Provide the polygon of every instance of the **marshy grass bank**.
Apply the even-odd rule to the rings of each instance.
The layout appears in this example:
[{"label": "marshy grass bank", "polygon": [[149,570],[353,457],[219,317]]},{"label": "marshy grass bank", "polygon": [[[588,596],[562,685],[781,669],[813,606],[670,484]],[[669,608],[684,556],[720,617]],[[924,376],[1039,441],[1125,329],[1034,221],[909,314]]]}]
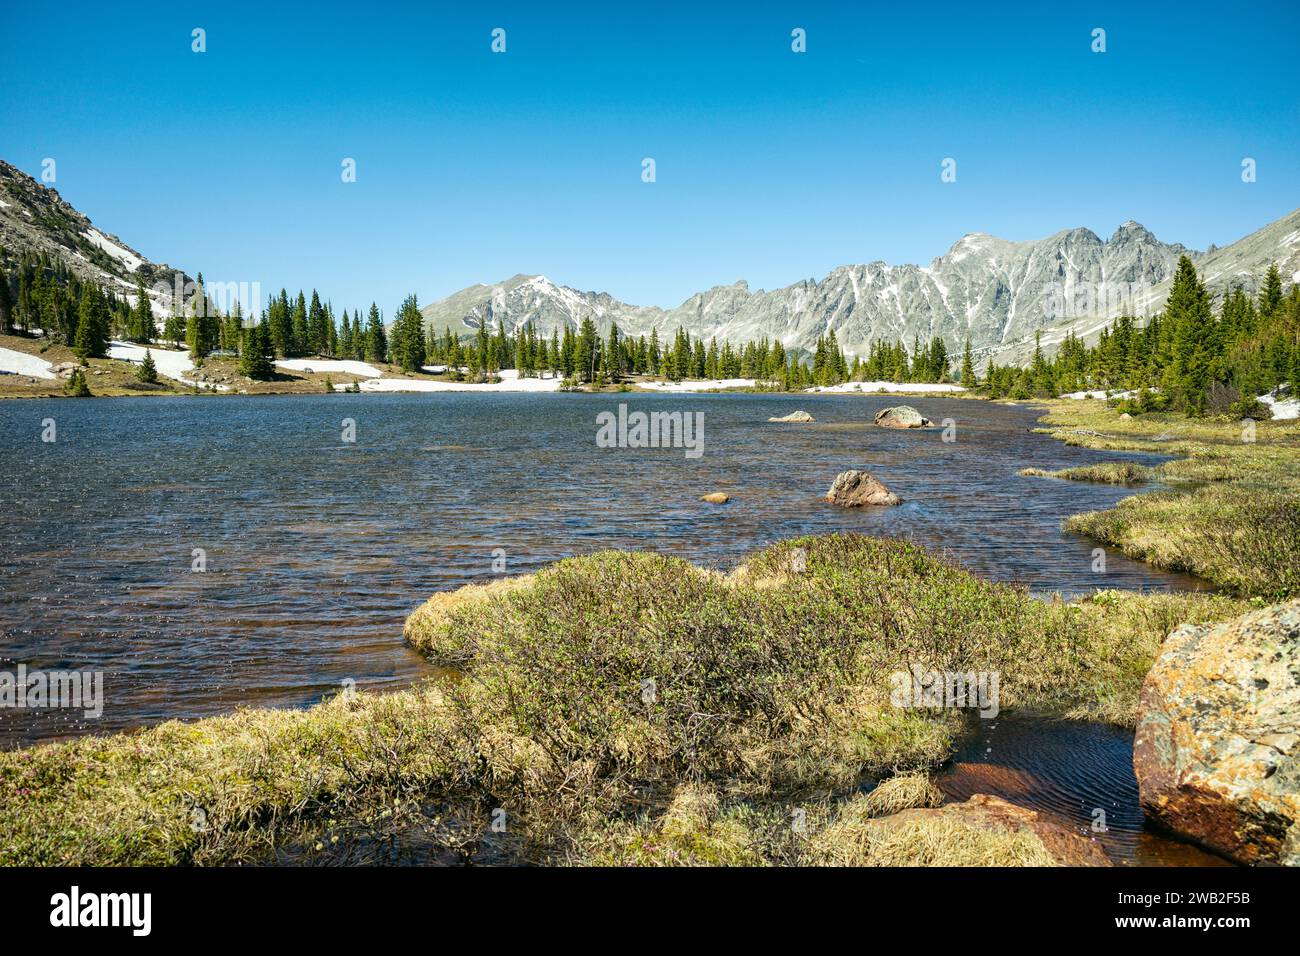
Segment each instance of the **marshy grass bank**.
[{"label": "marshy grass bank", "polygon": [[[900,708],[890,699],[894,675],[911,670],[1000,674],[1000,706],[1133,725],[1138,688],[1165,634],[1179,622],[1221,620],[1241,612],[1243,602],[1211,595],[1102,593],[1083,601],[1037,600],[1018,587],[988,582],[911,544],[852,534],[786,541],[762,550],[729,575],[653,554],[610,552],[558,562],[535,575],[435,596],[407,622],[410,642],[456,674],[396,694],[346,694],[305,711],[265,710],[0,753],[0,864],[208,864],[266,860],[274,848],[292,842],[326,855],[337,827],[425,818],[433,806],[446,826],[428,827],[430,836],[472,859],[474,845],[505,829],[515,860],[554,863],[739,864],[908,862],[906,844],[874,832],[855,857],[825,849],[865,816],[934,801],[924,774],[948,757],[963,720],[954,708]],[[936,847],[962,846],[961,860],[1041,862],[1032,846],[977,827],[924,842],[913,862],[945,862]]]},{"label": "marshy grass bank", "polygon": [[[1067,520],[1066,528],[1118,548],[1123,554],[1168,570],[1189,572],[1235,594],[1276,601],[1300,595],[1300,421],[1251,422],[1151,413],[1128,417],[1101,401],[1053,400],[1039,430],[1069,444],[1099,449],[1147,452],[1175,456],[1146,474],[1171,488],[1126,498],[1116,508],[1076,515]],[[1108,481],[1127,471],[1121,462],[1058,473],[1057,477]]]}]

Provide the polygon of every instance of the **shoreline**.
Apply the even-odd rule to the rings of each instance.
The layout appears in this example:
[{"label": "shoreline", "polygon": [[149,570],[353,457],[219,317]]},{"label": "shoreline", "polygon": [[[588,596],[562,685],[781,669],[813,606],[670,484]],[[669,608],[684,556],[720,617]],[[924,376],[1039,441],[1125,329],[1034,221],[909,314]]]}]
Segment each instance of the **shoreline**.
[{"label": "shoreline", "polygon": [[[783,395],[843,394],[909,397],[976,397],[963,387],[949,383],[854,382],[788,391],[756,379],[702,380],[671,380],[636,376],[619,385],[565,387],[560,376],[518,378],[514,369],[501,370],[499,383],[478,383],[453,380],[441,366],[426,366],[426,377],[413,377],[386,363],[320,358],[276,359],[277,379],[251,380],[237,374],[237,361],[228,356],[210,357],[196,369],[185,350],[113,341],[107,359],[89,359],[91,398],[154,397],[161,395],[215,395],[328,394],[327,386],[336,393],[419,394],[423,393],[494,394],[721,394],[744,393]],[[68,398],[63,392],[64,379],[50,372],[58,364],[78,361],[68,347],[25,336],[0,336],[0,369],[4,369],[5,350],[44,363],[50,377],[0,373],[0,398]],[[134,383],[134,370],[147,347],[158,365],[158,385],[147,389]],[[15,344],[39,344],[44,347],[36,351],[8,348]],[[15,369],[31,365],[26,359],[9,362]],[[52,348],[54,361],[41,357]],[[221,377],[208,382],[209,373]]]},{"label": "shoreline", "polygon": [[[754,779],[724,758],[691,793],[711,806],[683,843],[663,823],[688,794],[678,776],[648,781],[659,794],[633,823],[613,823],[621,812],[596,791],[581,790],[580,807],[558,808],[537,801],[554,792],[555,756],[520,730],[533,722],[566,721],[569,704],[611,675],[566,676],[583,629],[550,625],[529,644],[560,655],[561,667],[526,683],[554,689],[523,705],[530,717],[502,709],[502,689],[523,678],[503,662],[516,659],[509,643],[538,624],[585,613],[579,594],[629,590],[613,607],[658,606],[658,613],[695,618],[712,601],[741,602],[721,617],[732,626],[770,628],[768,616],[791,600],[802,622],[834,610],[823,631],[875,649],[898,639],[863,622],[845,628],[842,616],[870,614],[870,603],[855,599],[860,577],[887,589],[889,608],[919,601],[927,624],[910,641],[936,628],[954,641],[944,652],[963,654],[971,635],[987,630],[994,643],[976,654],[1006,654],[1006,710],[1131,727],[1138,687],[1169,629],[1178,623],[1226,620],[1252,605],[1239,598],[1206,592],[1104,593],[1067,602],[1033,597],[1023,589],[983,579],[920,548],[884,539],[836,535],[770,544],[727,575],[654,554],[610,552],[558,562],[527,578],[434,594],[407,617],[406,637],[427,659],[464,671],[489,648],[505,641],[486,674],[451,684],[431,678],[399,690],[342,694],[305,709],[256,708],[190,721],[171,720],[142,730],[43,743],[0,753],[0,819],[10,836],[0,840],[0,863],[200,864],[258,861],[277,848],[307,845],[306,856],[324,855],[335,827],[372,827],[382,807],[384,825],[422,826],[429,799],[468,818],[484,798],[519,809],[537,828],[519,860],[575,863],[782,862],[755,855],[767,818],[811,806],[814,844],[855,823],[860,780],[929,772],[949,759],[958,738],[948,718],[892,713],[874,696],[869,704],[842,697],[855,683],[817,677],[801,707],[830,708],[837,716],[821,731],[791,728],[768,745],[776,762]],[[1156,419],[1134,425],[1098,402],[1003,402],[1042,407],[1034,432],[1089,447],[1180,454],[1226,425]],[[632,712],[616,711],[629,723],[621,746],[651,747],[628,768],[657,766],[672,751],[650,758],[664,742]],[[711,672],[700,693],[715,681],[748,683],[748,668],[775,666],[762,658]],[[795,546],[813,555],[808,584],[784,570]],[[678,656],[635,650],[638,670],[677,665]],[[1191,453],[1158,467],[1196,476],[1205,463]],[[1121,434],[1160,427],[1189,433],[1176,441]],[[82,798],[81,773],[109,780],[106,792]],[[27,779],[67,779],[66,786],[42,793],[23,784]],[[714,827],[740,819],[748,824],[720,838]],[[847,653],[843,666],[858,658],[848,645],[831,644],[825,652]],[[460,748],[466,734],[478,741],[479,759]],[[604,748],[603,737],[582,732],[582,746]],[[828,604],[823,588],[851,589]],[[899,547],[916,556],[898,565],[892,555]],[[195,806],[209,830],[191,828]],[[792,860],[807,866],[823,860],[807,853]],[[616,702],[602,697],[581,706],[610,707]],[[561,722],[553,732],[570,735],[578,730]],[[1289,440],[1295,428],[1273,427]],[[1078,423],[1105,424],[1108,434]]]},{"label": "shoreline", "polygon": [[[1002,709],[1132,727],[1139,683],[1169,626],[1185,620],[1217,620],[1240,612],[1242,602],[1202,593],[1116,594],[1070,602],[1032,598],[1020,587],[990,582],[906,542],[841,534],[779,542],[755,553],[728,575],[655,554],[610,552],[562,561],[527,577],[435,594],[408,617],[407,639],[430,659],[461,672],[458,681],[431,679],[388,693],[345,692],[307,709],[250,709],[190,722],[174,720],[140,731],[49,743],[0,753],[1,863],[212,864],[261,861],[274,848],[306,844],[327,855],[330,833],[377,819],[421,825],[428,802],[466,814],[486,798],[527,820],[529,845],[514,862],[674,862],[682,848],[657,829],[660,814],[682,797],[685,777],[699,779],[711,804],[723,795],[745,817],[788,819],[793,808],[809,807],[813,837],[855,817],[863,781],[926,774],[950,758],[959,737],[959,712],[895,709],[876,652],[904,661],[931,647],[934,627],[951,637],[943,652],[959,670],[986,661],[1002,674]],[[578,626],[588,588],[619,593],[618,608],[652,602],[664,628],[647,646],[636,621],[617,616],[603,629],[599,659],[574,658],[591,637]],[[694,688],[679,715],[671,695],[648,724],[638,703],[594,689],[626,683],[623,648],[665,689]],[[608,779],[577,783],[569,760],[526,729],[538,722],[594,758],[616,743],[624,769]],[[810,619],[832,670],[789,668],[793,657],[734,640],[733,629],[759,627],[766,641],[806,643]],[[805,718],[781,706],[756,725],[749,681],[767,671]],[[698,668],[674,648],[685,621],[713,621],[690,640],[720,640],[718,658]],[[718,708],[722,723],[687,751],[678,750],[674,728],[701,707]],[[917,619],[900,633],[875,615],[886,606],[858,599],[862,588],[883,588],[888,609],[908,605]],[[644,823],[620,824],[625,785],[657,792]],[[726,862],[735,852],[755,862],[752,829],[698,862]],[[557,807],[554,773],[578,787]],[[506,691],[520,682],[548,690],[525,698]],[[738,763],[753,733],[771,739]],[[807,570],[791,575],[791,554],[806,553]],[[516,657],[515,641],[525,641],[537,656]],[[587,708],[607,714],[584,731]],[[65,780],[43,790],[24,781]],[[197,806],[205,828],[190,827]],[[82,773],[101,782],[86,790]]]}]

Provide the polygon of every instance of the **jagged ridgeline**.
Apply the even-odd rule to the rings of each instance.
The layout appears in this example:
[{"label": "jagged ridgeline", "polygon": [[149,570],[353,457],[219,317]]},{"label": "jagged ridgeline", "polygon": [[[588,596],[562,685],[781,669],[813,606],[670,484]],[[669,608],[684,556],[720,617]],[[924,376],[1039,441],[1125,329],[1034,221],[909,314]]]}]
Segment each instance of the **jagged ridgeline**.
[{"label": "jagged ridgeline", "polygon": [[1086,229],[1071,229],[1037,241],[1013,242],[979,233],[968,235],[927,266],[874,263],[839,267],[820,280],[808,279],[780,289],[752,291],[744,280],[698,293],[672,309],[630,305],[602,292],[585,292],[554,283],[543,275],[519,275],[492,285],[474,285],[421,309],[429,329],[463,337],[504,325],[510,334],[530,321],[544,339],[591,316],[602,333],[614,322],[624,335],[635,337],[657,331],[661,342],[681,328],[694,339],[742,342],[778,339],[786,350],[810,356],[831,330],[846,353],[866,358],[875,342],[926,342],[938,336],[955,352],[969,338],[976,358],[1023,365],[1033,354],[1036,332],[1042,332],[1043,347],[1053,353],[1071,330],[1084,341],[1093,342],[1108,321],[1124,314],[1153,315],[1167,298],[1180,257],[1187,255],[1213,291],[1220,294],[1232,281],[1254,293],[1270,265],[1277,264],[1288,283],[1300,269],[1300,209],[1227,247],[1200,252],[1162,242],[1136,222],[1124,222],[1107,241]]}]

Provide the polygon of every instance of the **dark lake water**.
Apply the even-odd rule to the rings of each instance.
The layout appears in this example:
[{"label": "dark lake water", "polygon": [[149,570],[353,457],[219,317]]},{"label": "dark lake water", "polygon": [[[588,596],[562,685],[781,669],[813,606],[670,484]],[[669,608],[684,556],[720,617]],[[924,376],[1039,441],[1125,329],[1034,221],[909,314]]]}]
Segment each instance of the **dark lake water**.
[{"label": "dark lake water", "polygon": [[[401,640],[402,621],[429,593],[494,576],[494,550],[503,548],[506,573],[523,573],[563,557],[608,548],[657,550],[723,568],[779,537],[840,531],[902,536],[948,551],[984,576],[1024,583],[1038,592],[1085,592],[1100,587],[1161,589],[1195,587],[1194,581],[1108,555],[1105,573],[1093,572],[1093,543],[1061,532],[1060,521],[1071,512],[1110,506],[1131,490],[1016,476],[1020,467],[1058,468],[1113,458],[1161,459],[1072,448],[1030,433],[1036,411],[967,400],[918,397],[909,401],[933,420],[954,419],[957,441],[945,444],[939,430],[891,431],[872,426],[875,410],[901,401],[881,396],[645,395],[346,395],[0,401],[0,668],[95,669],[105,672],[105,714],[93,722],[69,711],[0,710],[0,746],[228,711],[237,706],[301,706],[354,679],[359,687],[397,687],[430,670]],[[691,459],[680,449],[598,449],[596,415],[619,405],[704,414],[704,454]],[[866,467],[906,500],[901,507],[848,512],[820,501],[837,471]],[[798,407],[817,417],[814,425],[767,424]],[[697,497],[716,489],[734,496],[727,506],[705,505]],[[56,420],[57,442],[41,442],[42,419]],[[356,443],[340,440],[345,417],[356,420]],[[205,551],[206,572],[192,572],[194,549]]]},{"label": "dark lake water", "polygon": [[933,776],[947,800],[961,802],[978,793],[996,795],[1012,803],[1038,812],[1048,819],[1095,841],[1113,864],[1128,866],[1230,866],[1226,860],[1155,830],[1146,821],[1139,803],[1138,783],[1133,768],[1133,731],[1101,724],[1007,712],[992,720],[971,718],[967,733],[950,762]]}]

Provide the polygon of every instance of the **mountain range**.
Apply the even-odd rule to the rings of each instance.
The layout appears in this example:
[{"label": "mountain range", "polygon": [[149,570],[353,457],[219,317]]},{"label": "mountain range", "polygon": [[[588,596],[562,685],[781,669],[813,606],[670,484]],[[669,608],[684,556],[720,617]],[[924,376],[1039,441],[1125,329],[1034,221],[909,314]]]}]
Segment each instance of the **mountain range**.
[{"label": "mountain range", "polygon": [[833,330],[840,345],[850,354],[864,354],[874,341],[944,338],[952,351],[969,337],[976,355],[1019,362],[1032,353],[1038,332],[1045,350],[1052,351],[1071,331],[1088,341],[1118,314],[1152,315],[1162,309],[1180,255],[1189,255],[1215,293],[1235,283],[1252,292],[1270,264],[1277,263],[1287,281],[1300,281],[1300,208],[1230,245],[1202,252],[1162,242],[1138,222],[1126,221],[1105,241],[1087,228],[1069,229],[1040,240],[1015,242],[982,233],[967,234],[927,266],[878,262],[837,267],[822,279],[809,278],[776,290],[752,290],[744,280],[698,292],[673,309],[626,304],[603,292],[586,292],[560,285],[541,275],[517,275],[493,285],[474,285],[421,309],[427,324],[434,329],[472,335],[483,325],[513,331],[531,320],[543,335],[591,317],[602,330],[614,322],[623,334],[672,336],[680,325],[694,337],[736,341],[779,338],[787,349],[812,351],[818,338]]},{"label": "mountain range", "polygon": [[[514,331],[531,321],[545,337],[591,317],[603,332],[614,322],[624,334],[672,337],[680,325],[695,338],[727,340],[778,339],[790,350],[811,351],[820,337],[832,331],[848,354],[864,354],[874,342],[942,336],[953,351],[969,337],[977,356],[1020,363],[1032,352],[1037,335],[1049,353],[1071,332],[1089,341],[1117,314],[1150,315],[1162,308],[1179,256],[1190,256],[1215,294],[1238,282],[1251,292],[1270,264],[1278,264],[1286,281],[1300,281],[1300,208],[1228,246],[1198,251],[1163,242],[1136,221],[1125,222],[1106,240],[1085,228],[1068,229],[1040,240],[1012,241],[979,232],[966,235],[928,265],[872,263],[840,266],[821,279],[809,278],[775,290],[753,290],[742,280],[696,293],[674,308],[631,305],[603,292],[579,291],[539,275],[517,275],[492,285],[475,284],[422,308],[427,327],[470,336],[483,326]],[[114,234],[100,230],[50,188],[0,160],[0,255],[11,261],[24,250],[60,258],[75,274],[112,286],[119,294],[134,293],[138,276],[148,288],[188,277],[170,266],[152,262]]]}]

